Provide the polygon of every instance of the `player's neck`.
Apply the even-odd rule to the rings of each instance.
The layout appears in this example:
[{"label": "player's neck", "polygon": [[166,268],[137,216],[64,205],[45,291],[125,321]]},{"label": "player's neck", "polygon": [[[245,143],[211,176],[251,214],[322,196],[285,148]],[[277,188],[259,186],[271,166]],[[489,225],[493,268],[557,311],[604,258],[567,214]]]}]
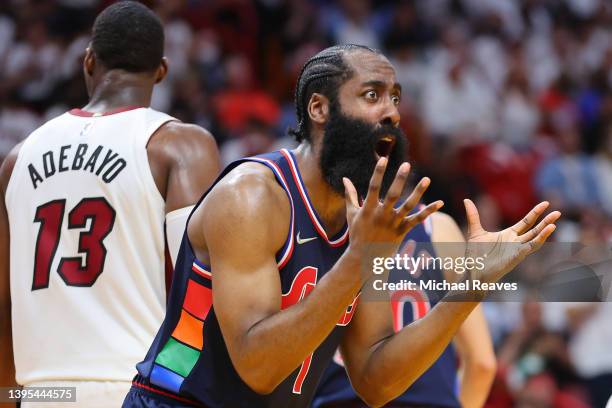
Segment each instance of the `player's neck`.
[{"label": "player's neck", "polygon": [[319,166],[319,157],[310,143],[302,143],[295,151],[298,166],[304,183],[311,201],[322,222],[328,236],[332,236],[339,232],[346,223],[346,208],[343,196],[334,191],[331,187],[325,180]]},{"label": "player's neck", "polygon": [[129,106],[149,106],[151,101],[152,86],[144,81],[139,74],[131,74],[123,72],[109,71],[102,78],[93,90],[89,103],[82,110],[93,112],[104,112]]}]

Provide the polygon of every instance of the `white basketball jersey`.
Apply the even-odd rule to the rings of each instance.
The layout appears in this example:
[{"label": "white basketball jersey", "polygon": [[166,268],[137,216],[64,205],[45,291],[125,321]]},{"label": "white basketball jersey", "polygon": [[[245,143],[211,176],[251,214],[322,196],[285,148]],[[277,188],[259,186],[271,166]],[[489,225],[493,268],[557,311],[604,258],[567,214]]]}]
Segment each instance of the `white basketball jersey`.
[{"label": "white basketball jersey", "polygon": [[54,380],[109,380],[130,381],[135,373],[135,364],[143,359],[162,321],[165,310],[165,252],[164,231],[165,203],[156,186],[149,166],[146,147],[150,137],[160,126],[174,118],[149,108],[135,108],[102,115],[73,110],[49,121],[30,135],[22,146],[6,192],[6,203],[10,224],[10,275],[13,339],[17,381],[21,384]]}]

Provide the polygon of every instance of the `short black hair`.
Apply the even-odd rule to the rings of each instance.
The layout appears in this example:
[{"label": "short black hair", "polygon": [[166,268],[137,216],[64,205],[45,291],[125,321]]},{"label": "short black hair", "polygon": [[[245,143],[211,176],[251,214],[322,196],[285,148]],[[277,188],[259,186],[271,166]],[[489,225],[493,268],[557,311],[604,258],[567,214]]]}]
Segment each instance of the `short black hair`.
[{"label": "short black hair", "polygon": [[142,4],[134,1],[122,1],[109,6],[98,15],[94,23],[92,33],[92,49],[96,57],[106,69],[121,69],[131,72],[151,72],[158,68],[163,57],[164,47],[164,31],[160,19],[148,8]]},{"label": "short black hair", "polygon": [[347,80],[351,78],[353,74],[351,67],[347,64],[343,57],[346,53],[361,50],[369,51],[380,55],[379,51],[366,46],[353,44],[344,44],[326,48],[309,59],[304,65],[298,77],[295,92],[295,105],[297,120],[297,129],[289,129],[289,133],[299,142],[305,140],[310,141],[310,123],[307,111],[308,103],[313,93],[320,93],[327,97],[333,105],[336,101],[339,87]]}]

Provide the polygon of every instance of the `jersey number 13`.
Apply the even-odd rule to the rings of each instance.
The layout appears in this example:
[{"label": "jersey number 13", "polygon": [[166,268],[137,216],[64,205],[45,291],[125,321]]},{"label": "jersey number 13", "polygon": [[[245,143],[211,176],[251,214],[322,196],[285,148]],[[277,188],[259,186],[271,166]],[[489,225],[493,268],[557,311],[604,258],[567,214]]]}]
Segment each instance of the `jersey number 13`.
[{"label": "jersey number 13", "polygon": [[[82,199],[68,214],[68,229],[83,229],[87,227],[87,221],[91,220],[89,229],[80,233],[78,244],[78,253],[84,255],[85,262],[82,266],[82,257],[62,257],[59,262],[57,272],[68,286],[91,287],[103,270],[107,252],[103,242],[112,230],[114,225],[116,212],[104,197],[96,197]],[[65,198],[48,202],[38,207],[33,223],[41,223],[36,243],[35,252],[32,290],[48,288],[51,268],[53,260],[59,245],[66,204]]]}]

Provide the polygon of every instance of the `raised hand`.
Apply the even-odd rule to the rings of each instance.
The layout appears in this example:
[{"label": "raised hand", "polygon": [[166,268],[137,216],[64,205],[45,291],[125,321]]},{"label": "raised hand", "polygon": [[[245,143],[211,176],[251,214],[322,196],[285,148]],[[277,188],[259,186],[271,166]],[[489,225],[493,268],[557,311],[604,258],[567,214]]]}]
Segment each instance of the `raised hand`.
[{"label": "raised hand", "polygon": [[484,270],[472,269],[470,278],[488,282],[496,282],[513,269],[527,256],[537,251],[554,231],[556,227],[554,223],[562,214],[558,211],[553,211],[546,216],[534,227],[537,221],[548,207],[549,203],[545,201],[538,204],[522,219],[513,226],[498,232],[488,232],[481,226],[477,208],[471,200],[465,198],[464,203],[466,211],[468,228],[468,239],[466,257],[484,257]]},{"label": "raised hand", "polygon": [[413,208],[417,205],[430,183],[429,178],[423,178],[404,202],[396,208],[396,204],[401,195],[409,175],[410,165],[406,162],[401,165],[392,184],[383,201],[379,198],[381,186],[388,160],[384,157],[378,161],[370,182],[368,192],[362,206],[360,206],[357,192],[353,184],[348,178],[344,178],[346,208],[350,234],[350,247],[362,247],[374,243],[381,243],[391,244],[395,251],[408,231],[444,205],[440,200],[430,204],[415,214],[408,215]]}]

